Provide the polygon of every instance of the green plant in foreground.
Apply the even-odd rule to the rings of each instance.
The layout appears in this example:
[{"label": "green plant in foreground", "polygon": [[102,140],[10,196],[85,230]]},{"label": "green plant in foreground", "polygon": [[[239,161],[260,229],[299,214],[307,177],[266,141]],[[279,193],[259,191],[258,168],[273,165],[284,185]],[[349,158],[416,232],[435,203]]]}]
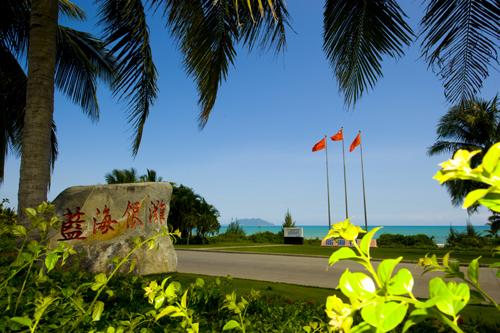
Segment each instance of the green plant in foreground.
[{"label": "green plant in foreground", "polygon": [[[109,282],[129,263],[129,273],[134,269],[134,261],[129,258],[139,249],[146,245],[151,249],[155,247],[158,238],[170,236],[166,228],[146,239],[136,238],[132,249],[125,257],[113,259],[114,269],[109,275],[101,273],[94,277],[94,281],[72,284],[65,284],[61,276],[65,273],[60,270],[54,275],[57,265],[63,266],[71,255],[76,254],[75,250],[65,242],[58,242],[54,248],[49,245],[49,230],[56,228],[60,222],[58,217],[54,215],[54,206],[42,202],[38,207],[25,209],[31,224],[27,227],[15,223],[10,226],[5,226],[0,230],[1,236],[9,235],[19,239],[19,247],[8,264],[0,266],[0,331],[18,331],[27,328],[31,332],[35,332],[41,327],[67,331],[83,330],[88,331],[96,326],[104,312],[105,306],[103,294],[108,298],[112,297],[114,293],[108,286]],[[73,279],[79,279],[76,275]]]},{"label": "green plant in foreground", "polygon": [[[415,282],[411,273],[407,268],[395,269],[403,257],[381,261],[376,269],[371,262],[370,243],[374,235],[380,228],[375,228],[366,234],[358,244],[357,240],[360,233],[366,232],[359,227],[352,225],[348,219],[334,225],[325,238],[342,238],[352,242],[354,249],[343,247],[333,253],[329,260],[329,264],[333,266],[340,261],[348,260],[356,262],[365,268],[368,274],[361,272],[352,272],[347,268],[341,276],[338,287],[349,302],[345,304],[342,299],[336,296],[328,296],[326,303],[326,313],[329,318],[329,331],[357,332],[387,332],[393,330],[407,318],[403,328],[403,333],[417,323],[429,317],[437,318],[458,333],[463,331],[458,327],[459,314],[468,302],[470,297],[469,286],[465,283],[445,282],[439,277],[433,278],[429,283],[429,300],[417,300],[412,291]],[[303,328],[308,332],[321,331],[321,326],[314,327],[310,325]],[[363,322],[354,326],[354,317],[358,312],[361,316]]]}]

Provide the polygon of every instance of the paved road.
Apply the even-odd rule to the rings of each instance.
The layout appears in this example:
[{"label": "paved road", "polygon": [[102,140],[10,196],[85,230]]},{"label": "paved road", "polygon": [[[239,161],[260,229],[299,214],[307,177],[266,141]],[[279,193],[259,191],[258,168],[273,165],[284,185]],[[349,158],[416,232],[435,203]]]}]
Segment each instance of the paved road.
[{"label": "paved road", "polygon": [[[327,258],[321,258],[298,256],[290,256],[238,253],[208,252],[197,250],[177,250],[178,262],[178,271],[184,273],[191,273],[215,276],[222,276],[231,275],[232,277],[266,281],[279,282],[328,288],[336,288],[338,280],[343,271],[348,268],[352,271],[363,271],[363,267],[351,262],[338,263],[333,267],[329,267]],[[415,264],[401,264],[400,267],[406,267],[412,272],[415,280],[414,293],[417,297],[428,297],[428,282],[432,277],[440,275],[440,273],[430,273],[420,276],[423,270]],[[495,271],[488,268],[480,268],[480,282],[483,288],[498,302],[500,301],[500,279],[495,278]]]}]

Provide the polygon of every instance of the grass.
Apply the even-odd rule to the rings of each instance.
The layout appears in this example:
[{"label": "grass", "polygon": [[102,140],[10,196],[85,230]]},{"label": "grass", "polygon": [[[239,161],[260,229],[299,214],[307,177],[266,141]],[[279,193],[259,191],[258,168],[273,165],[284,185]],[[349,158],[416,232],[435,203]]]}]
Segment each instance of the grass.
[{"label": "grass", "polygon": [[[325,303],[327,297],[337,293],[334,289],[311,287],[282,283],[251,280],[234,278],[230,278],[229,289],[235,291],[239,295],[248,295],[252,289],[270,296],[278,295],[290,301],[299,301],[314,304],[321,304]],[[194,282],[198,278],[203,278],[206,282],[216,280],[218,277],[194,274],[182,273],[173,273],[168,275],[172,277],[173,280],[178,281],[183,285],[187,285]]]},{"label": "grass", "polygon": [[[240,243],[220,243],[218,244],[212,244],[201,246],[175,246],[180,249],[201,248],[217,248],[216,251],[229,251],[259,253],[280,254],[303,255],[309,255],[329,257],[336,248],[328,247],[322,247],[318,245],[297,245],[271,246],[264,244],[249,243],[248,245]],[[451,250],[448,249],[403,248],[372,248],[371,252],[374,259],[396,258],[403,255],[405,261],[415,262],[420,258],[424,257],[427,253],[436,254],[439,258]],[[457,259],[463,263],[467,263],[481,255],[480,264],[490,264],[500,259],[493,257],[490,250],[478,249],[474,250],[452,250],[451,257]]]},{"label": "grass", "polygon": [[[327,297],[335,294],[340,297],[344,298],[341,293],[333,289],[303,286],[290,284],[269,282],[234,278],[230,278],[227,292],[235,291],[239,295],[248,295],[252,289],[261,292],[262,295],[269,296],[279,296],[284,298],[285,303],[296,302],[304,302],[313,305],[318,305],[325,304]],[[499,321],[498,312],[493,306],[477,304],[468,304],[461,313],[461,315],[465,321],[476,320],[490,325],[494,325],[498,326]],[[219,277],[182,273],[169,274],[173,280],[181,282],[182,285],[187,285],[194,282],[198,278],[203,278],[206,282],[213,281]]]}]

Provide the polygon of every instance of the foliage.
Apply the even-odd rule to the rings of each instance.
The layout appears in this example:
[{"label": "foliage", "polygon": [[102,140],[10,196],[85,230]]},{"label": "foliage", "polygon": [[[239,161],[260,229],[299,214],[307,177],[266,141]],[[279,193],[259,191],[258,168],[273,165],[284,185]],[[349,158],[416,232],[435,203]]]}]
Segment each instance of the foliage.
[{"label": "foliage", "polygon": [[430,237],[424,234],[411,235],[391,234],[381,234],[377,239],[377,246],[382,247],[411,247],[432,248],[436,248],[437,246],[432,236]]},{"label": "foliage", "polygon": [[467,209],[477,203],[482,205],[495,212],[500,212],[500,143],[496,143],[489,149],[482,159],[482,163],[474,167],[470,166],[472,158],[480,153],[480,150],[470,151],[460,149],[454,154],[453,159],[440,163],[441,169],[435,174],[434,179],[438,180],[441,184],[458,179],[463,180],[471,180],[486,184],[487,188],[474,190],[468,193],[464,200],[462,207]]},{"label": "foliage", "polygon": [[4,198],[0,203],[0,226],[5,225],[11,225],[15,223],[17,215],[15,211],[11,208],[6,206],[6,205],[9,201],[8,199]]},{"label": "foliage", "polygon": [[466,232],[458,232],[450,226],[450,231],[447,238],[445,246],[447,248],[455,248],[459,249],[468,248],[472,248],[476,249],[481,248],[492,248],[499,244],[500,244],[500,240],[498,238],[492,237],[489,235],[483,236],[476,232],[476,231],[472,225],[473,224],[467,223]]},{"label": "foliage", "polygon": [[206,201],[203,197],[197,194],[190,188],[183,185],[173,184],[173,191],[170,203],[170,211],[168,221],[169,225],[175,230],[181,230],[181,237],[180,242],[187,242],[188,245],[191,240],[193,228],[196,230],[196,238],[193,240],[200,243],[206,243],[206,237],[219,231],[220,225],[218,221],[219,213],[217,209]]},{"label": "foliage", "polygon": [[233,221],[228,225],[224,234],[228,235],[232,235],[245,236],[245,232],[242,226],[241,227],[239,223],[236,219],[236,221]]},{"label": "foliage", "polygon": [[[356,262],[365,268],[369,275],[361,272],[352,272],[347,268],[341,276],[338,287],[349,302],[346,303],[336,295],[328,297],[326,304],[326,313],[329,318],[328,327],[334,331],[340,330],[344,332],[367,332],[371,331],[386,332],[393,330],[404,322],[403,332],[418,323],[429,318],[435,318],[457,332],[463,332],[458,325],[461,310],[466,306],[470,298],[469,283],[445,282],[439,277],[432,278],[429,283],[429,300],[417,300],[412,293],[414,281],[412,274],[407,268],[396,269],[398,264],[404,258],[388,259],[381,261],[376,269],[371,263],[370,242],[374,235],[381,228],[375,228],[366,234],[358,244],[357,240],[360,233],[366,232],[359,227],[352,225],[348,219],[333,225],[326,238],[342,238],[353,242],[354,249],[343,247],[333,253],[329,260],[329,265],[334,265],[338,262],[347,260]],[[477,279],[479,272],[479,266],[477,259],[470,264],[468,274],[469,278],[474,281],[474,287],[479,290],[479,283]],[[303,328],[308,332],[316,332],[325,330],[320,323],[312,323]],[[357,315],[361,315],[361,321],[356,325],[355,319]],[[449,254],[442,260],[448,265]],[[431,263],[437,263],[437,259],[433,255]]]},{"label": "foliage", "polygon": [[[29,26],[31,6],[30,1],[24,0],[7,0],[0,3],[0,10],[2,23],[0,27],[0,72],[2,79],[0,83],[0,113],[2,120],[0,127],[1,136],[6,139],[0,142],[0,183],[3,178],[3,169],[6,157],[9,151],[20,154],[26,101],[26,87],[27,77],[23,69],[29,36]],[[99,115],[99,108],[97,100],[97,85],[98,79],[110,86],[114,74],[113,69],[115,64],[113,56],[109,53],[103,42],[91,34],[64,26],[59,24],[57,31],[55,82],[56,87],[76,104],[80,105],[83,112],[93,120],[97,120]],[[62,15],[66,21],[75,20],[81,21],[85,19],[85,15],[79,7],[68,1],[59,1]],[[50,162],[53,168],[58,152],[56,132],[56,125],[52,121],[51,133],[51,147]]]},{"label": "foliage", "polygon": [[146,174],[139,176],[137,175],[137,171],[134,167],[129,169],[114,169],[109,173],[105,174],[105,179],[108,184],[134,183],[139,182],[162,182],[164,178],[157,176],[156,170],[150,169],[146,169]]},{"label": "foliage", "polygon": [[490,226],[490,230],[487,232],[489,232],[491,236],[498,237],[498,233],[500,230],[500,214],[494,213],[488,218],[488,221],[490,221],[486,224]]},{"label": "foliage", "polygon": [[289,210],[288,209],[285,215],[284,221],[282,225],[282,228],[291,227],[295,227],[295,221],[293,221],[291,214]]},{"label": "foliage", "polygon": [[105,299],[113,298],[114,292],[108,286],[112,280],[125,266],[129,266],[129,271],[133,271],[134,263],[130,259],[134,252],[143,247],[155,248],[157,238],[170,236],[166,229],[147,239],[136,238],[132,249],[125,257],[113,259],[113,269],[109,275],[102,273],[96,275],[90,280],[82,281],[82,273],[71,272],[69,282],[61,279],[65,265],[71,256],[77,252],[66,242],[57,242],[57,244],[49,244],[49,232],[60,224],[59,218],[54,215],[54,207],[46,203],[42,203],[38,207],[26,209],[26,214],[29,218],[31,224],[27,227],[16,223],[6,228],[1,229],[2,236],[6,234],[19,239],[17,253],[7,263],[0,266],[0,308],[2,314],[0,318],[0,331],[18,331],[27,329],[31,332],[38,330],[43,326],[45,330],[49,329],[61,331],[90,330],[97,328],[105,310]]},{"label": "foliage", "polygon": [[283,242],[283,234],[279,233],[274,233],[267,231],[263,232],[260,232],[247,236],[247,239],[254,243],[263,243],[282,244]]},{"label": "foliage", "polygon": [[134,183],[139,181],[139,180],[136,169],[135,168],[132,168],[128,169],[114,169],[109,173],[105,175],[105,180],[107,184],[111,184]]},{"label": "foliage", "polygon": [[[485,151],[491,147],[495,142],[500,141],[500,111],[498,107],[498,98],[494,97],[490,102],[478,99],[472,99],[451,107],[447,113],[441,118],[437,127],[437,137],[436,141],[428,150],[428,155],[434,155],[443,153],[452,154],[460,149],[471,150],[481,150]],[[478,189],[485,188],[485,185],[480,182],[472,180],[453,179],[444,183],[454,205],[460,205],[467,194],[473,190]],[[470,160],[472,168],[479,165],[484,154],[479,153]],[[471,210],[475,210],[475,206],[471,206]]]}]

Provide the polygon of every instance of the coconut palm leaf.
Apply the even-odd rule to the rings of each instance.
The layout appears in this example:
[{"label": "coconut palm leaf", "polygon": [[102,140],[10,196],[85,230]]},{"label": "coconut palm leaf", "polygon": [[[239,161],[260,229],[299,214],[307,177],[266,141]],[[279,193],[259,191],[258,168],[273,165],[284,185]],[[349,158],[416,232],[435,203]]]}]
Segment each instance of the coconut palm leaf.
[{"label": "coconut palm leaf", "polygon": [[[200,128],[205,126],[215,103],[219,87],[227,77],[230,65],[233,65],[236,54],[236,44],[240,42],[250,48],[257,44],[265,48],[275,47],[277,51],[283,49],[285,45],[285,27],[288,23],[288,14],[283,1],[273,1],[271,5],[265,5],[260,1],[246,2],[246,6],[241,6],[238,0],[220,0],[215,2],[208,0],[154,0],[152,5],[164,4],[164,12],[173,35],[179,43],[181,51],[184,56],[184,65],[189,75],[193,76],[197,83],[201,110],[199,118]],[[253,9],[260,11],[260,16],[254,15]]]},{"label": "coconut palm leaf", "polygon": [[105,175],[105,179],[108,184],[132,183],[134,183],[138,181],[137,173],[136,169],[132,168],[128,169],[113,169],[112,172]]},{"label": "coconut palm leaf", "polygon": [[129,0],[125,2],[118,0],[98,0],[101,15],[100,23],[104,28],[104,35],[106,43],[110,46],[110,51],[116,58],[116,69],[117,77],[114,84],[114,91],[117,96],[128,101],[129,110],[129,120],[134,130],[134,138],[132,146],[133,155],[137,154],[141,142],[144,125],[149,113],[151,106],[157,95],[157,72],[153,62],[151,48],[149,44],[149,32],[143,5],[140,0]]},{"label": "coconut palm leaf", "polygon": [[72,100],[75,104],[79,104],[84,112],[93,120],[99,119],[99,110],[96,92],[97,92],[97,78],[112,85],[114,74],[113,75],[114,60],[110,54],[106,49],[104,43],[87,33],[79,31],[63,26],[59,26],[57,40],[57,58],[55,78],[55,85]]},{"label": "coconut palm leaf", "polygon": [[26,0],[2,0],[0,3],[0,44],[11,51],[18,58],[27,48],[28,44],[29,26],[29,19],[30,3]]},{"label": "coconut palm leaf", "polygon": [[346,104],[353,106],[365,91],[373,87],[382,75],[382,60],[384,56],[397,57],[404,55],[403,48],[411,43],[413,31],[405,21],[406,15],[395,0],[327,0],[324,9],[324,37],[323,48],[336,76],[340,90],[344,95]]},{"label": "coconut palm leaf", "polygon": [[[500,141],[500,111],[498,108],[498,98],[496,97],[489,101],[474,99],[454,106],[441,118],[437,127],[437,141],[432,146],[428,148],[428,154],[433,155],[443,153],[453,153],[459,149],[475,150],[478,149],[485,151],[496,142]],[[481,154],[478,156],[480,161]]]},{"label": "coconut palm leaf", "polygon": [[59,2],[59,12],[64,15],[72,19],[78,20],[82,21],[86,19],[86,15],[84,11],[79,7],[71,1],[67,0],[58,0]]},{"label": "coconut palm leaf", "polygon": [[[452,155],[459,149],[474,150],[481,150],[483,151],[472,158],[471,162],[471,166],[476,167],[482,160],[484,153],[494,144],[500,140],[500,112],[498,108],[498,100],[496,96],[491,101],[487,101],[475,99],[466,101],[452,107],[449,110],[440,120],[437,129],[437,137],[436,141],[427,151],[429,155],[433,155],[445,153]],[[486,188],[485,184],[464,180],[457,180],[444,183],[454,205],[459,206],[467,194],[475,189]],[[478,208],[476,206],[470,210],[474,211]]]},{"label": "coconut palm leaf", "polygon": [[481,88],[484,80],[489,76],[490,69],[498,64],[498,49],[500,13],[500,2],[496,0],[459,0],[455,1],[429,0],[426,11],[421,23],[423,28],[424,37],[422,43],[423,55],[430,66],[435,68],[443,80],[446,98],[453,103],[473,98]]},{"label": "coconut palm leaf", "polygon": [[[22,133],[24,125],[24,117],[26,94],[26,75],[12,53],[0,44],[0,75],[2,79],[0,82],[0,183],[3,181],[5,160],[8,153],[12,152],[19,155],[21,153]],[[58,148],[55,123],[53,121],[51,132],[51,147],[50,164],[53,169],[58,152]]]}]

